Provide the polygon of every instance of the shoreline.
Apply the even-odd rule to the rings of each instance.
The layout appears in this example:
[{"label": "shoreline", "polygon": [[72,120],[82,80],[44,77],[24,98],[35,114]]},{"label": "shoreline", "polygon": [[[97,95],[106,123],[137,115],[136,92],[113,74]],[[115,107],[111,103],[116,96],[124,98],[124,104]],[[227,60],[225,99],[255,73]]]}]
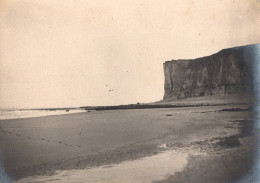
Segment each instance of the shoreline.
[{"label": "shoreline", "polygon": [[[41,176],[55,176],[56,171],[78,171],[106,166],[109,168],[125,162],[139,160],[146,157],[156,156],[168,151],[174,150],[189,153],[188,164],[184,169],[178,173],[171,173],[160,182],[180,182],[180,176],[183,181],[189,182],[185,177],[189,175],[199,182],[200,177],[195,175],[204,174],[213,175],[223,180],[238,179],[237,175],[246,173],[244,168],[237,169],[230,165],[225,165],[222,155],[231,162],[235,162],[235,157],[239,154],[241,162],[250,166],[250,162],[253,158],[253,153],[244,153],[244,149],[251,149],[255,147],[254,134],[251,130],[253,125],[252,117],[253,113],[249,104],[240,105],[239,102],[225,105],[212,105],[192,107],[174,108],[160,108],[129,110],[108,110],[94,111],[87,113],[80,113],[68,115],[61,115],[35,118],[8,120],[0,120],[0,144],[3,149],[3,154],[5,157],[5,168],[8,175],[17,181],[27,177],[31,178]],[[216,167],[225,167],[227,171],[233,171],[232,175],[225,174],[222,170],[214,173],[214,169],[207,168],[210,162],[217,163]],[[210,176],[204,176],[205,180],[210,183]],[[198,152],[207,154],[206,156],[197,154]],[[252,143],[243,143],[244,140]]]},{"label": "shoreline", "polygon": [[[67,177],[72,176],[78,171],[107,167],[109,168],[120,165],[125,162],[141,160],[144,158],[151,157],[170,152],[173,150],[179,152],[188,154],[187,163],[182,169],[176,172],[172,171],[169,176],[166,176],[164,180],[153,181],[157,183],[185,182],[189,183],[191,180],[195,183],[206,182],[234,182],[239,180],[249,173],[253,167],[253,160],[252,156],[256,150],[254,144],[256,136],[250,132],[247,134],[243,134],[243,130],[230,136],[223,137],[222,140],[214,139],[193,142],[189,144],[167,144],[166,148],[163,143],[160,147],[158,144],[150,144],[145,148],[138,145],[135,148],[126,149],[122,148],[110,152],[101,156],[100,155],[96,158],[100,158],[100,164],[96,164],[89,159],[85,159],[82,157],[78,157],[78,160],[73,163],[68,164],[77,164],[81,162],[80,166],[76,168],[58,168],[59,172],[41,172],[28,179],[21,179],[16,183],[24,183],[30,180],[30,182],[36,182],[40,180],[53,180],[54,183],[56,178],[58,182],[62,180],[60,175],[66,174]],[[142,148],[138,150],[139,155],[130,157],[120,157],[120,155],[126,153],[135,153],[128,150],[133,149],[137,149]],[[237,136],[240,144],[233,144],[233,140],[232,136]],[[225,167],[225,164],[232,164],[233,168],[231,170],[229,166]],[[242,129],[248,124],[240,124]],[[227,141],[227,143],[220,143],[224,141]],[[233,174],[230,176],[230,171]],[[92,158],[96,161],[98,159]],[[115,158],[111,159],[111,156]],[[206,171],[209,174],[205,174]],[[218,176],[222,178],[220,180]],[[225,146],[228,144],[229,147]]]},{"label": "shoreline", "polygon": [[[123,110],[146,109],[153,109],[182,108],[193,107],[216,106],[228,106],[233,105],[231,106],[248,105],[252,105],[253,97],[248,96],[234,95],[229,95],[225,96],[215,96],[197,97],[167,101],[162,101],[150,103],[140,104],[114,105],[116,106],[91,106],[79,107],[71,108],[73,107],[65,108],[46,108],[24,109],[0,109],[0,120],[17,119],[40,117],[56,115],[70,114],[74,113],[87,112],[97,111],[116,110]],[[236,100],[240,97],[242,97],[242,100]]]}]

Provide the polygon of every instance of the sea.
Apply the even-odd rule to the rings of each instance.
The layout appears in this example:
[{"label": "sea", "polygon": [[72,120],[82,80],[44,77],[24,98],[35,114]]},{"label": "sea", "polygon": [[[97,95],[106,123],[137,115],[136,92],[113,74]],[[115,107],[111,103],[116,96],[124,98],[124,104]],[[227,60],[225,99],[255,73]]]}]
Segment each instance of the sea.
[{"label": "sea", "polygon": [[46,116],[57,115],[65,114],[78,113],[86,112],[86,110],[84,109],[75,109],[65,110],[67,109],[61,110],[62,109],[54,110],[55,109],[50,110],[46,110],[28,109],[0,109],[0,120],[13,119],[29,118]]}]

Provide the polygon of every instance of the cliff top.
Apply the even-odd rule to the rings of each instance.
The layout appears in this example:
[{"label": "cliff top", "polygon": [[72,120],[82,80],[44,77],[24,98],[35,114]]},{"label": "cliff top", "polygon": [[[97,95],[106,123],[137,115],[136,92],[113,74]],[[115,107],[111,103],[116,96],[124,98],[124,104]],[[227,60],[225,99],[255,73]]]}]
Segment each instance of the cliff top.
[{"label": "cliff top", "polygon": [[256,43],[258,44],[253,44],[241,46],[239,46],[228,48],[223,49],[217,52],[207,56],[200,57],[193,59],[180,59],[168,61],[167,61],[163,64],[171,62],[176,62],[191,61],[199,59],[207,59],[209,57],[216,56],[214,55],[220,54],[224,54],[234,52],[234,50],[242,50],[257,47],[255,46],[260,46],[260,43]]}]

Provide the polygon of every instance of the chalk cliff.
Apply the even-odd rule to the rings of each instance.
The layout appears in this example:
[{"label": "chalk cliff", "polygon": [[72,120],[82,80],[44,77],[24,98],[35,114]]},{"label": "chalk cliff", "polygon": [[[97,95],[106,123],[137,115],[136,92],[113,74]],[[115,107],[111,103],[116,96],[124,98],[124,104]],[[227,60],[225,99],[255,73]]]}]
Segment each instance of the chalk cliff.
[{"label": "chalk cliff", "polygon": [[189,60],[178,60],[166,61],[164,64],[164,70],[165,80],[164,89],[165,91],[164,96],[164,100],[168,100],[192,97],[208,95],[214,95],[218,94],[222,95],[229,94],[246,93],[251,94],[253,90],[253,71],[252,73],[254,63],[256,60],[256,52],[259,51],[259,44],[251,45],[232,48],[222,50],[215,54],[200,58]]}]

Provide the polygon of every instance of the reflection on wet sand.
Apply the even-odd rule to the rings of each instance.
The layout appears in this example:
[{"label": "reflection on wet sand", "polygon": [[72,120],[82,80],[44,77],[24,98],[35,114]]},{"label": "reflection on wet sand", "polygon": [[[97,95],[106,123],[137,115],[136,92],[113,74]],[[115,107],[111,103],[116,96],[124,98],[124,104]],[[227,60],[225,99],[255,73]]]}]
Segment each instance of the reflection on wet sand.
[{"label": "reflection on wet sand", "polygon": [[57,183],[61,182],[66,183],[77,183],[81,182],[96,183],[118,182],[131,183],[149,183],[155,180],[161,180],[167,178],[167,175],[171,175],[175,172],[181,171],[187,163],[188,154],[177,151],[171,150],[152,156],[143,158],[139,160],[128,161],[115,165],[109,166],[105,166],[89,169],[82,170],[78,170],[62,171],[55,175],[51,176],[34,177],[21,180],[16,183],[39,182],[48,182]]}]

